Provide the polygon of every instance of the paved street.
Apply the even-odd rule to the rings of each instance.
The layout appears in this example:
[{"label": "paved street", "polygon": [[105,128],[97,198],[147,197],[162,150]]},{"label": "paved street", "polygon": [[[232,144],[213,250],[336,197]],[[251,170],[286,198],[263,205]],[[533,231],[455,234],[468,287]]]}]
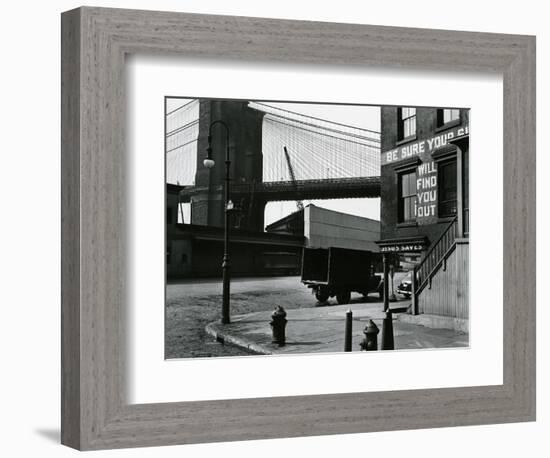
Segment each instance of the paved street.
[{"label": "paved street", "polygon": [[[221,315],[222,280],[215,280],[190,280],[167,285],[166,332],[166,358],[174,358],[248,355],[246,351],[231,345],[221,345],[205,332],[205,325],[219,319]],[[273,278],[249,278],[233,279],[231,283],[231,315],[240,314],[274,309],[275,304],[293,308],[315,304],[314,298],[309,294],[309,290],[301,285],[299,277],[275,277]]]},{"label": "paved street", "polygon": [[[221,297],[222,289],[221,280],[186,280],[167,285],[166,332],[166,358],[177,358],[223,356],[238,356],[250,354],[245,350],[232,345],[224,345],[218,342],[204,330],[206,325],[221,318]],[[231,315],[234,316],[257,312],[271,312],[277,305],[281,305],[287,310],[316,307],[318,304],[308,288],[301,284],[299,276],[286,277],[238,278],[231,281]],[[365,303],[366,299],[358,294],[352,294],[351,304]],[[368,299],[369,303],[378,303],[377,310],[383,306],[374,292]],[[330,309],[337,303],[333,297],[323,308]],[[396,287],[403,274],[397,273],[395,279]]]},{"label": "paved street", "polygon": [[[166,358],[177,358],[221,356],[238,356],[250,354],[240,348],[229,345],[225,346],[217,342],[205,332],[205,326],[210,322],[221,319],[222,284],[220,280],[188,280],[167,285],[166,332]],[[231,283],[231,314],[244,314],[257,311],[271,310],[275,304],[296,308],[306,304],[314,305],[314,300],[307,289],[300,284],[299,277],[277,277],[273,278],[249,278],[233,279]]]}]

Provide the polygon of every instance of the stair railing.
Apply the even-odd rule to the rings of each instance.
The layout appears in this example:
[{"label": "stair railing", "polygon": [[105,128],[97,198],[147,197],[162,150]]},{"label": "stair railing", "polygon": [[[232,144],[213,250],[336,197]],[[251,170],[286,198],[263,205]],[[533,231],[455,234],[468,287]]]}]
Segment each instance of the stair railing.
[{"label": "stair railing", "polygon": [[430,283],[433,276],[439,268],[446,260],[451,251],[455,246],[455,242],[458,235],[458,217],[454,217],[437,241],[432,245],[423,259],[414,269],[415,295],[417,295]]}]

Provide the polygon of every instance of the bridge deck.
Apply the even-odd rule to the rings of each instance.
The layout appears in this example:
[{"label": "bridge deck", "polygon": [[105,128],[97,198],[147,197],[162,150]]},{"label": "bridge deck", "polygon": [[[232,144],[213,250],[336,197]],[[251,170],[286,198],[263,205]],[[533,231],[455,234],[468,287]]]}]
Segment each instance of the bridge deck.
[{"label": "bridge deck", "polygon": [[[276,201],[310,199],[360,198],[372,198],[380,196],[381,180],[379,176],[373,177],[363,177],[305,180],[252,183],[237,183],[231,186],[231,195],[234,199],[239,196],[254,194],[255,198],[267,201]],[[209,192],[206,188],[189,187],[182,190],[180,194],[183,202],[188,202],[193,195]]]}]

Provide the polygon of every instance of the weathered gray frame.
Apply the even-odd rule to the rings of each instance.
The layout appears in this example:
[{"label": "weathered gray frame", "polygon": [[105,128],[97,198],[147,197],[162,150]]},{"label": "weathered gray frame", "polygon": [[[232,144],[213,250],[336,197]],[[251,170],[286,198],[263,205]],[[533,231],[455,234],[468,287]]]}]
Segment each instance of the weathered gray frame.
[{"label": "weathered gray frame", "polygon": [[[535,420],[535,37],[525,36],[280,20],[82,7],[62,14],[62,443],[80,450],[332,434]],[[409,68],[501,72],[504,81],[504,385],[255,399],[136,405],[126,403],[124,349],[126,292],[125,223],[125,113],[124,60],[126,53],[148,53],[300,63],[391,66]]]}]

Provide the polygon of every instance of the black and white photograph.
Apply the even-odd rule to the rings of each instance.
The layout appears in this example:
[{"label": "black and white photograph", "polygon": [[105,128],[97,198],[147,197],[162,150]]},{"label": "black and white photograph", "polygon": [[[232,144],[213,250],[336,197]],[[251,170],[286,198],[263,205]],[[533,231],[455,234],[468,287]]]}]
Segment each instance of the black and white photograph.
[{"label": "black and white photograph", "polygon": [[412,350],[469,347],[469,108],[354,105],[255,100],[215,99],[169,96],[164,99],[165,112],[166,250],[165,359],[394,350]]},{"label": "black and white photograph", "polygon": [[549,444],[550,316],[544,304],[550,242],[548,159],[549,137],[544,134],[549,120],[550,29],[544,3],[531,0],[498,4],[468,0],[453,5],[434,0],[381,2],[290,0],[272,2],[201,0],[97,0],[85,5],[67,0],[8,2],[3,9],[2,190],[2,404],[1,457],[73,458],[85,450],[100,458],[269,458],[361,456],[423,458],[472,458],[487,450],[499,458],[545,457]]}]

